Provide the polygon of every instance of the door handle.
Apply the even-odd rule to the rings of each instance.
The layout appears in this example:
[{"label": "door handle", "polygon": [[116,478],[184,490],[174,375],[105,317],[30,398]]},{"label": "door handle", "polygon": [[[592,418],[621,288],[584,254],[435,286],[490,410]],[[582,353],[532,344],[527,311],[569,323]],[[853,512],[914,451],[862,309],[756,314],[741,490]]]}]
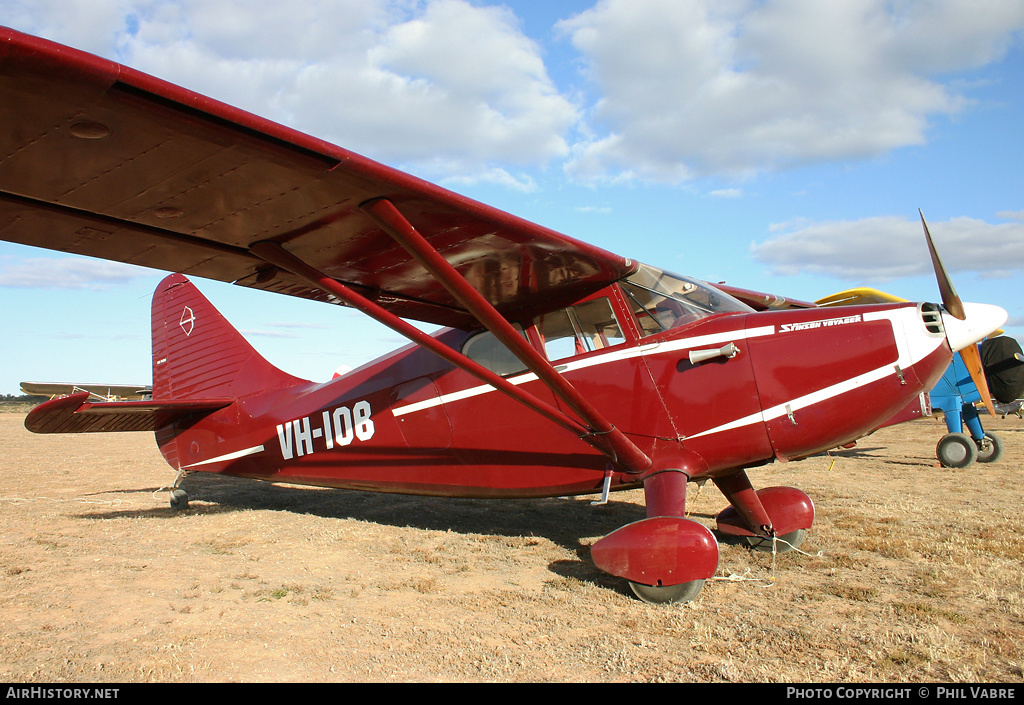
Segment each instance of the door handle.
[{"label": "door handle", "polygon": [[736,356],[741,351],[734,343],[730,343],[717,349],[692,350],[689,354],[689,360],[691,364],[695,364],[719,357],[723,357],[730,359]]}]

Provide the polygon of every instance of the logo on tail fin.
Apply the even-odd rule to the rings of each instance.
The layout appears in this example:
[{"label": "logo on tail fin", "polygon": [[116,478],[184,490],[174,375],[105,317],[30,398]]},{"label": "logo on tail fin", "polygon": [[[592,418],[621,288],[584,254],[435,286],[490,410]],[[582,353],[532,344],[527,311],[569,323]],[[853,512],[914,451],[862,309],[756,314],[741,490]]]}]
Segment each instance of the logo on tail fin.
[{"label": "logo on tail fin", "polygon": [[189,306],[185,306],[180,319],[179,323],[186,336],[190,336],[191,332],[193,331],[194,325],[196,319],[192,310]]}]

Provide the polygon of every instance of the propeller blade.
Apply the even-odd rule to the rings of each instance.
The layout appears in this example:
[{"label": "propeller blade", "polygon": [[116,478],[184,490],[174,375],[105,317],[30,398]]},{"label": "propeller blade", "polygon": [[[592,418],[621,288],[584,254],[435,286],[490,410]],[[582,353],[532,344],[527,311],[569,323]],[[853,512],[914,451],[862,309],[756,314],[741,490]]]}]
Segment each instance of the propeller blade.
[{"label": "propeller blade", "polygon": [[965,320],[966,316],[961,299],[957,294],[950,278],[943,265],[935,247],[923,214],[919,208],[922,223],[937,280],[943,306],[949,314],[960,320]]},{"label": "propeller blade", "polygon": [[983,402],[990,415],[994,417],[995,413],[993,402],[989,390],[981,359],[979,350],[977,345],[973,344],[960,350],[959,352],[973,382],[977,388],[981,396]]},{"label": "propeller blade", "polygon": [[[966,320],[966,313],[963,305],[941,260],[935,247],[922,211],[919,209],[920,216],[942,300],[943,306],[948,314],[961,321]],[[994,416],[995,412],[977,345],[971,344],[959,350],[962,359],[990,415]]]}]

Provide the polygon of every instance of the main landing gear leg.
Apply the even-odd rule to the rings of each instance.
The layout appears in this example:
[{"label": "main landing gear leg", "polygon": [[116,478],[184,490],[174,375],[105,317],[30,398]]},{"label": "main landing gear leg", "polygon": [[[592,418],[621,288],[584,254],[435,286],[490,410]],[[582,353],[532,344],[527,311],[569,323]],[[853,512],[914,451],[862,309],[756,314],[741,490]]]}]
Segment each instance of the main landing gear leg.
[{"label": "main landing gear leg", "polygon": [[660,604],[691,601],[698,595],[706,580],[714,575],[718,561],[718,546],[713,534],[701,524],[684,518],[688,475],[676,469],[652,474],[644,480],[647,518],[618,529],[593,545],[592,557],[596,566],[607,573],[627,579],[634,594],[646,603]]},{"label": "main landing gear leg", "polygon": [[713,480],[732,505],[717,516],[718,529],[724,534],[743,536],[754,549],[769,552],[773,551],[781,553],[796,549],[803,541],[807,531],[813,523],[814,513],[813,504],[806,494],[794,488],[784,487],[770,487],[755,492],[745,472],[742,470]]}]

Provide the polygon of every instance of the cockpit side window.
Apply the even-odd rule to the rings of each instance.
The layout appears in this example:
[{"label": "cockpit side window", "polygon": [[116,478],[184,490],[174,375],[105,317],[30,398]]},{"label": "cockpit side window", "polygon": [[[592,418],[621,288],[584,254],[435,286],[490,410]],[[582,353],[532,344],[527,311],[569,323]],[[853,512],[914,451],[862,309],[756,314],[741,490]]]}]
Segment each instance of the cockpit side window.
[{"label": "cockpit side window", "polygon": [[619,344],[626,340],[608,298],[602,297],[564,309],[551,312],[538,318],[536,324],[542,339],[548,359],[552,361],[559,360]]}]

